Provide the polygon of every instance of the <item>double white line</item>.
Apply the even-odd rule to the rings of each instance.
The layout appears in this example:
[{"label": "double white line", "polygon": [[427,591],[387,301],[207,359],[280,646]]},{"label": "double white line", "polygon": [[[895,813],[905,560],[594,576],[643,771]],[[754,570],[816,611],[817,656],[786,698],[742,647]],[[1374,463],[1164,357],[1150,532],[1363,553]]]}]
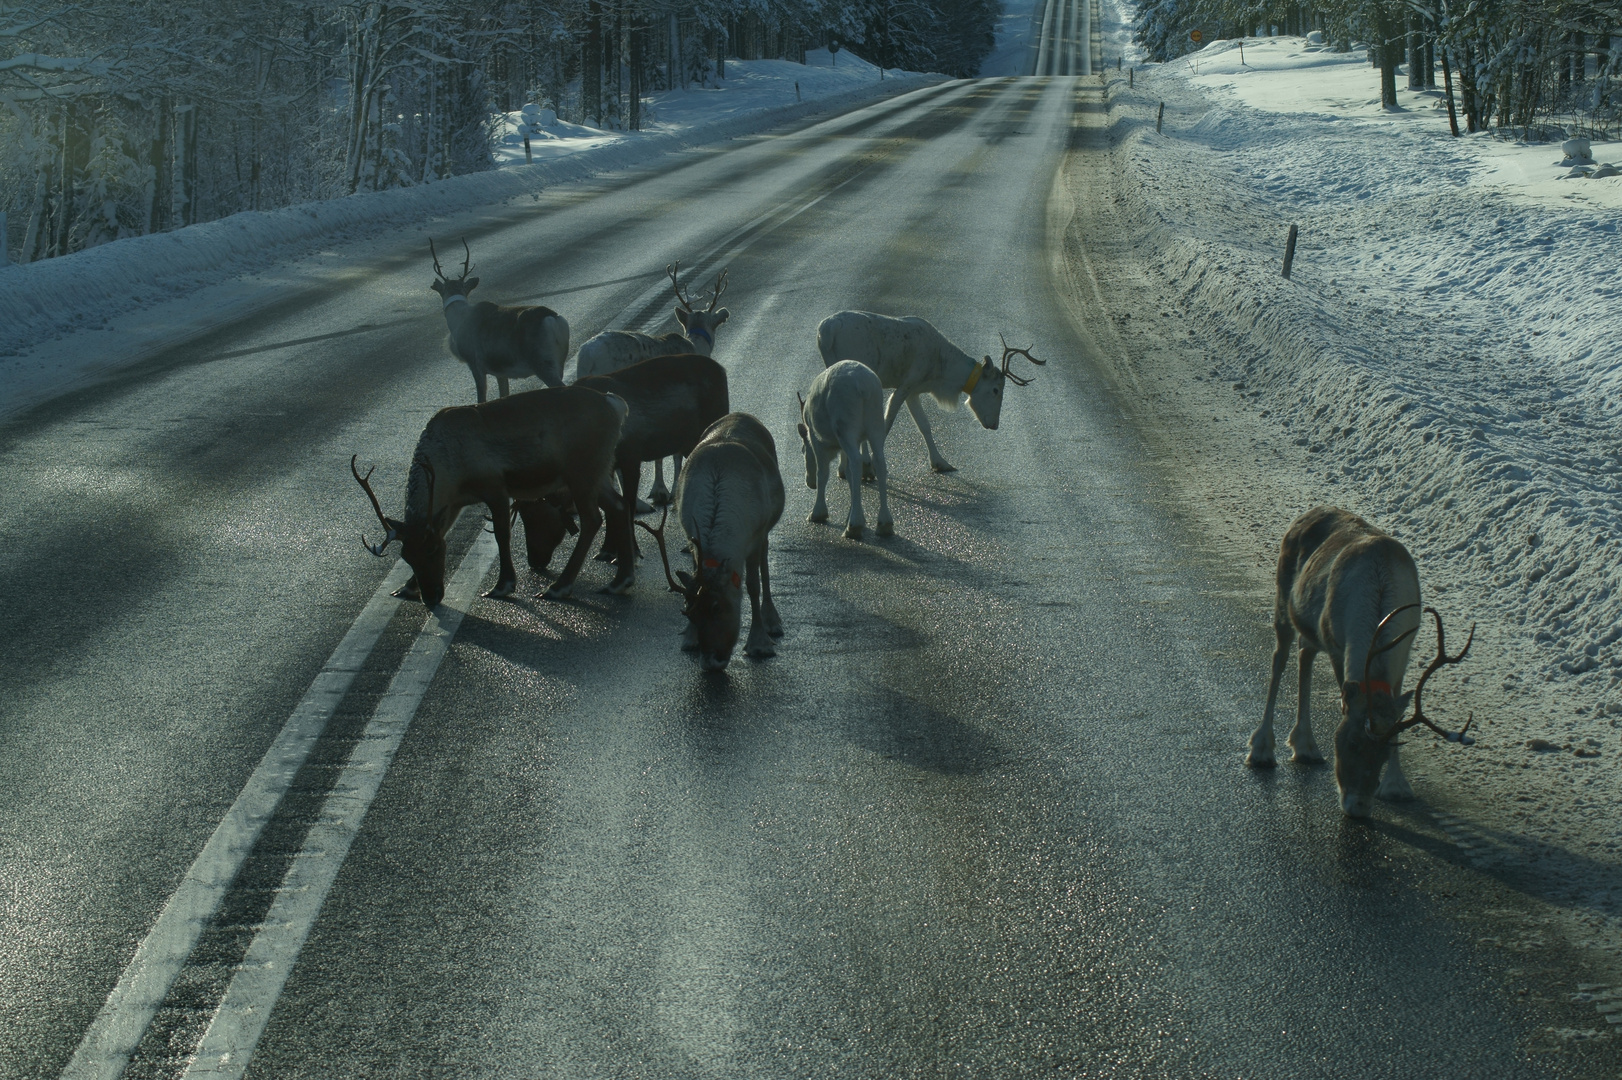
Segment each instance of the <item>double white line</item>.
[{"label": "double white line", "polygon": [[[482,529],[392,680],[293,863],[184,1076],[233,1078],[242,1076],[327,895],[415,713],[497,554],[493,536]],[[118,1080],[265,827],[399,606],[393,594],[410,578],[410,567],[398,561],[327,661],[146,936],[61,1075],[64,1080]],[[817,196],[765,212],[716,242],[694,262],[727,261],[864,174],[871,163]],[[649,308],[666,287],[661,283],[646,290],[621,313],[624,319]]]}]

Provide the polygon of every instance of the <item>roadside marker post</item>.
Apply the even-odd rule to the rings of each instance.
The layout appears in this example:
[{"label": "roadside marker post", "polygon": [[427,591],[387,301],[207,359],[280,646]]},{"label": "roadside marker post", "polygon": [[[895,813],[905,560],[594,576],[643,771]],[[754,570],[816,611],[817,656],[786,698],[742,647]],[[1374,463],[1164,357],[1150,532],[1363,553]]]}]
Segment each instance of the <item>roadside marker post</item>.
[{"label": "roadside marker post", "polygon": [[1164,102],[1161,102],[1159,106],[1159,111],[1157,117],[1156,128],[1157,134],[1161,134],[1164,114]]},{"label": "roadside marker post", "polygon": [[1290,279],[1292,266],[1296,247],[1298,228],[1296,224],[1291,224],[1288,233],[1282,271],[1282,275],[1286,280]]}]

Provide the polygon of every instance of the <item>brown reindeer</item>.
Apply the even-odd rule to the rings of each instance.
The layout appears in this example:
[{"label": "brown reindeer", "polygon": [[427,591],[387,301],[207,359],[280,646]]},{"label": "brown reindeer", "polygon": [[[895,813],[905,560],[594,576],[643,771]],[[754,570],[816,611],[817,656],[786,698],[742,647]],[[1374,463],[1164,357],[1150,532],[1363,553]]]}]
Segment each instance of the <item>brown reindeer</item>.
[{"label": "brown reindeer", "polygon": [[363,543],[374,555],[383,556],[389,542],[401,541],[401,555],[415,573],[399,595],[420,599],[431,608],[443,599],[446,576],[446,535],[462,507],[480,502],[488,506],[499,551],[500,573],[489,597],[508,596],[517,588],[510,543],[513,500],[524,520],[531,567],[542,571],[566,528],[550,498],[565,492],[579,517],[579,537],[564,570],[544,595],[551,600],[567,597],[601,522],[597,502],[614,463],[614,453],[628,409],[624,400],[589,389],[570,387],[531,391],[480,404],[442,409],[430,419],[418,441],[408,479],[404,520],[388,519],[369,483],[370,472],[361,476],[352,457],[351,468],[386,530],[380,544]]},{"label": "brown reindeer", "polygon": [[[1441,616],[1428,607],[1437,624],[1438,652],[1411,694],[1400,693],[1421,606],[1417,567],[1403,544],[1357,516],[1335,507],[1319,507],[1297,518],[1283,538],[1278,562],[1274,622],[1276,640],[1270,685],[1263,720],[1251,737],[1247,765],[1270,768],[1275,762],[1273,725],[1278,691],[1292,641],[1299,641],[1298,718],[1288,737],[1293,761],[1310,763],[1324,760],[1312,735],[1309,710],[1312,663],[1319,652],[1328,652],[1340,692],[1342,720],[1336,732],[1335,773],[1344,813],[1358,818],[1370,815],[1374,797],[1395,801],[1412,798],[1411,788],[1401,769],[1395,737],[1402,731],[1422,723],[1454,742],[1469,743],[1467,730],[1449,733],[1429,720],[1419,707],[1424,682],[1441,667],[1464,660],[1475,630],[1457,656],[1446,655]],[[1402,719],[1411,700],[1415,716]]]},{"label": "brown reindeer", "polygon": [[473,303],[467,297],[479,283],[479,277],[469,277],[472,257],[464,239],[465,261],[459,279],[451,280],[442,272],[433,241],[429,240],[436,278],[430,287],[441,295],[448,332],[449,351],[470,368],[475,382],[478,403],[486,401],[486,376],[495,375],[500,397],[509,395],[509,377],[535,376],[551,387],[560,387],[569,343],[569,325],[561,315],[544,306],[501,306],[485,301]]},{"label": "brown reindeer", "polygon": [[711,424],[729,411],[728,374],[718,362],[700,355],[657,356],[606,374],[587,377],[572,385],[619,396],[627,402],[630,411],[615,452],[616,466],[627,505],[609,504],[610,527],[603,546],[616,554],[617,573],[606,591],[625,594],[634,587],[637,553],[633,537],[634,505],[640,482],[642,463],[667,456],[689,454]]}]

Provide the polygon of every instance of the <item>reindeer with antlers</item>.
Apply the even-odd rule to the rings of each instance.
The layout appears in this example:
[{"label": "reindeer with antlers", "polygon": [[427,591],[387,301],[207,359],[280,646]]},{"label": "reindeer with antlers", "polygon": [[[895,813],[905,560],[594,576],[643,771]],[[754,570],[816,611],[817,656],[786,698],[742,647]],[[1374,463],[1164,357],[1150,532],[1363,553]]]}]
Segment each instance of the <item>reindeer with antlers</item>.
[{"label": "reindeer with antlers", "polygon": [[579,537],[564,570],[544,595],[551,600],[567,598],[600,524],[599,496],[606,487],[628,405],[623,399],[582,387],[535,390],[483,404],[443,408],[429,420],[416,446],[408,477],[404,520],[387,518],[369,482],[372,470],[361,476],[352,457],[351,471],[368,496],[385,532],[379,544],[361,543],[379,558],[393,541],[401,541],[401,555],[415,573],[399,594],[435,606],[444,596],[446,576],[446,535],[464,506],[482,502],[488,506],[499,552],[500,574],[490,596],[503,597],[516,591],[516,574],[510,544],[513,502],[524,522],[531,569],[542,572],[567,528],[553,501],[565,496],[579,517]]},{"label": "reindeer with antlers", "polygon": [[[1268,768],[1275,764],[1273,725],[1278,691],[1292,641],[1299,642],[1298,718],[1288,737],[1294,762],[1314,763],[1324,760],[1312,735],[1309,710],[1312,663],[1319,652],[1328,652],[1340,692],[1342,719],[1336,733],[1335,775],[1344,813],[1354,817],[1370,816],[1373,798],[1395,801],[1413,798],[1399,762],[1397,734],[1422,723],[1450,741],[1469,744],[1468,721],[1461,732],[1447,732],[1422,712],[1421,695],[1426,682],[1440,667],[1463,661],[1473,640],[1474,625],[1460,654],[1447,655],[1441,617],[1433,608],[1422,608],[1436,620],[1438,651],[1411,694],[1400,693],[1413,638],[1419,628],[1421,603],[1417,567],[1401,543],[1357,516],[1334,507],[1319,507],[1299,517],[1285,534],[1279,556],[1274,617],[1276,640],[1271,679],[1263,720],[1251,737],[1247,765]],[[1402,719],[1411,700],[1414,717]],[[1361,680],[1348,679],[1361,671]]]},{"label": "reindeer with antlers", "polygon": [[[1010,348],[1004,340],[1000,367],[987,355],[981,363],[949,341],[931,324],[919,317],[898,318],[858,311],[843,311],[829,317],[818,326],[817,343],[825,368],[845,359],[855,360],[877,371],[882,386],[893,390],[885,412],[885,430],[890,431],[904,402],[926,442],[933,471],[955,472],[936,446],[928,420],[917,399],[921,394],[930,393],[943,408],[954,409],[965,394],[970,410],[988,431],[998,428],[1004,386],[1009,383],[1023,387],[1033,381],[1009,370],[1012,359],[1018,355],[1037,365],[1046,364],[1027,349]],[[864,453],[864,473],[868,471],[868,457]]]},{"label": "reindeer with antlers", "polygon": [[496,378],[500,398],[509,395],[509,377],[534,376],[550,387],[561,387],[569,342],[569,324],[560,314],[543,306],[500,306],[484,300],[475,304],[467,298],[481,279],[470,276],[472,256],[464,238],[465,263],[458,279],[452,280],[442,271],[432,239],[429,244],[437,279],[429,286],[442,297],[444,315],[449,331],[448,346],[453,355],[469,367],[474,378],[478,403],[486,402],[486,379],[491,374]]},{"label": "reindeer with antlers", "polygon": [[664,536],[664,515],[658,528],[635,522],[656,538],[670,590],[684,595],[687,626],[683,635],[683,650],[699,652],[703,669],[718,672],[727,666],[742,629],[742,600],[746,588],[751,607],[751,625],[744,652],[756,660],[776,655],[773,638],[783,636],[783,626],[772,599],[769,570],[769,534],[783,514],[785,494],[772,435],[758,419],[746,413],[731,413],[713,422],[694,448],[676,489],[678,516],[693,556],[693,571],[671,571]]},{"label": "reindeer with antlers", "polygon": [[[576,380],[612,372],[644,360],[664,356],[690,354],[711,357],[715,344],[715,332],[729,317],[729,311],[717,304],[727,285],[727,269],[718,273],[711,290],[708,309],[698,310],[683,292],[678,279],[679,261],[666,267],[679,305],[673,311],[683,332],[652,335],[634,331],[612,330],[599,333],[581,346],[576,359]],[[655,461],[655,478],[648,497],[654,505],[667,505],[669,496],[661,458]],[[672,484],[680,467],[680,455],[673,458]]]}]

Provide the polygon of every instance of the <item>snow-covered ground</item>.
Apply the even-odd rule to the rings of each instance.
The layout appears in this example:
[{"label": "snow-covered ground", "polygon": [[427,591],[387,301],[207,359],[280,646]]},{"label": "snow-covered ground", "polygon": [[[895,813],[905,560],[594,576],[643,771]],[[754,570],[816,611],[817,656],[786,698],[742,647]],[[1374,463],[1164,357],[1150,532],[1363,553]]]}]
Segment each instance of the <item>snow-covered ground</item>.
[{"label": "snow-covered ground", "polygon": [[[1453,138],[1436,94],[1400,91],[1400,111],[1379,109],[1377,76],[1361,51],[1339,55],[1295,38],[1253,39],[1216,43],[1168,65],[1140,65],[1132,88],[1109,72],[1121,203],[1147,225],[1148,277],[1175,300],[1160,316],[1179,320],[1208,351],[1180,387],[1212,417],[1210,440],[1246,443],[1230,455],[1269,475],[1233,485],[1286,494],[1289,507],[1227,505],[1253,529],[1258,562],[1276,550],[1278,522],[1320,501],[1347,506],[1394,533],[1416,553],[1427,598],[1448,616],[1454,649],[1472,620],[1480,626],[1467,666],[1453,672],[1435,707],[1456,722],[1474,708],[1480,745],[1430,759],[1450,796],[1472,802],[1497,837],[1480,850],[1532,862],[1558,851],[1581,935],[1622,958],[1621,826],[1614,810],[1622,792],[1622,524],[1622,283],[1617,256],[1622,177],[1573,178],[1558,143],[1523,145],[1482,135]],[[1105,0],[1114,40],[1125,45],[1126,0]],[[1291,280],[1279,274],[1289,224],[1300,233]],[[1595,160],[1622,163],[1622,144],[1595,144]],[[1159,103],[1165,102],[1165,133],[1154,132]],[[1425,639],[1415,656],[1429,657],[1435,639]]]},{"label": "snow-covered ground", "polygon": [[727,61],[727,78],[718,85],[649,95],[647,120],[641,132],[609,132],[560,123],[531,139],[532,163],[527,163],[516,130],[499,140],[497,169],[429,184],[228,217],[171,232],[121,240],[62,258],[0,268],[0,418],[139,360],[148,350],[268,303],[330,271],[295,262],[343,243],[366,239],[474,207],[533,195],[545,187],[646,162],[665,154],[748,134],[803,116],[840,109],[944,77],[886,71],[842,51],[834,64],[826,50],[808,52],[806,65],[777,60]]}]

